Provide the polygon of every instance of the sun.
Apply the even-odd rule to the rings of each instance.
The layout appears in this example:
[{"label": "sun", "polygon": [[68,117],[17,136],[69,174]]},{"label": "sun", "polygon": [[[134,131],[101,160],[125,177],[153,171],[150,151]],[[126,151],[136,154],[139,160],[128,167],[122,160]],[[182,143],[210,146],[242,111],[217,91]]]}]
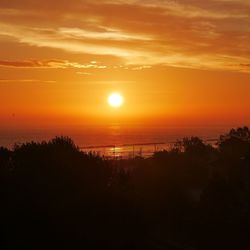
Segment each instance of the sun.
[{"label": "sun", "polygon": [[117,93],[113,93],[109,95],[108,100],[108,104],[112,107],[116,108],[120,107],[123,103],[123,96],[121,94]]}]

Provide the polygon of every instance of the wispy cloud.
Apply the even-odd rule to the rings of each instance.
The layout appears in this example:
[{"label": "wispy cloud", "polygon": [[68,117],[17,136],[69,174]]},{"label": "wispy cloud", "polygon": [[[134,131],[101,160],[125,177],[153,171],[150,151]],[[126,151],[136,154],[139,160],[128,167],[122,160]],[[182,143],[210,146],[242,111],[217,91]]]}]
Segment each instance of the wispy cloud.
[{"label": "wispy cloud", "polygon": [[[14,0],[10,1],[2,0],[0,4],[1,21],[0,26],[0,35],[13,39],[17,42],[31,46],[58,49],[72,53],[102,56],[104,62],[106,57],[111,56],[116,57],[126,65],[137,65],[138,69],[144,65],[153,65],[158,64],[179,67],[240,71],[249,72],[249,67],[244,66],[249,64],[250,59],[250,5],[248,0],[212,0],[208,1],[198,0],[177,1],[173,0],[106,0],[102,1],[92,0],[70,2],[66,1],[40,1],[28,0],[20,1]],[[93,64],[84,65],[67,61],[55,61],[34,61],[18,62],[0,63],[1,66],[16,67],[23,67],[78,68],[100,68],[100,66]]]},{"label": "wispy cloud", "polygon": [[0,79],[0,83],[56,83],[56,81],[52,80],[47,80],[31,79]]},{"label": "wispy cloud", "polygon": [[108,66],[103,65],[99,65],[95,63],[83,64],[82,64],[75,62],[70,62],[66,60],[34,60],[14,61],[1,61],[0,59],[0,66],[4,67],[23,68],[55,68],[59,69],[61,68],[63,69],[68,68],[87,69],[93,68],[98,69],[103,69],[107,67]]},{"label": "wispy cloud", "polygon": [[69,28],[61,27],[63,28],[59,28],[58,33],[63,35],[67,37],[76,38],[94,39],[101,40],[115,40],[119,41],[134,40],[150,40],[152,39],[148,36],[144,35],[144,36],[141,35],[131,34],[114,29],[102,27],[102,31],[90,31],[77,28]]},{"label": "wispy cloud", "polygon": [[92,73],[86,72],[76,72],[76,74],[80,75],[84,75],[88,76],[92,75]]}]

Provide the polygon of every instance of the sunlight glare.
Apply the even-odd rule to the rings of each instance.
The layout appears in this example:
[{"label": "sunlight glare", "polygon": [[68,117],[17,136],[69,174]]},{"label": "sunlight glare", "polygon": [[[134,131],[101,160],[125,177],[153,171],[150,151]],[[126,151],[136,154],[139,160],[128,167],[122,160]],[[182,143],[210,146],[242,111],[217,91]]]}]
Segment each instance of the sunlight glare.
[{"label": "sunlight glare", "polygon": [[123,98],[121,94],[117,93],[111,93],[113,94],[109,95],[108,100],[108,102],[110,106],[116,108],[120,107],[123,103]]}]

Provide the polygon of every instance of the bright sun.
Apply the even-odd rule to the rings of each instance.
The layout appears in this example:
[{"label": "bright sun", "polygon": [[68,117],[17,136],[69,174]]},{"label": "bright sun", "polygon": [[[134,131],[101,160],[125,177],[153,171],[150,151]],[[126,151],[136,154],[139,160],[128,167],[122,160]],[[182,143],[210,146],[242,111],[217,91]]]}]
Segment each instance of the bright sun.
[{"label": "bright sun", "polygon": [[116,108],[120,107],[123,103],[123,98],[121,94],[117,93],[111,93],[113,94],[109,95],[108,100],[109,105],[115,108]]}]

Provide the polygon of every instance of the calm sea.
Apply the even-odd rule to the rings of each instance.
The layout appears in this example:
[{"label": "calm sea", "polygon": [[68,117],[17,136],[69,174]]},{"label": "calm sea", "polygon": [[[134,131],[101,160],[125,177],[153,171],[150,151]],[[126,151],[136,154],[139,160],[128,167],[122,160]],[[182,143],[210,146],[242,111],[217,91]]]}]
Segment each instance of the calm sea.
[{"label": "calm sea", "polygon": [[185,137],[198,136],[205,140],[213,140],[219,138],[219,135],[226,133],[230,127],[221,127],[217,126],[205,127],[162,127],[158,126],[152,127],[147,127],[143,126],[135,128],[123,127],[118,124],[112,124],[108,126],[96,128],[86,127],[65,128],[49,129],[40,128],[32,129],[0,129],[0,146],[11,148],[16,144],[33,141],[39,142],[44,140],[48,140],[56,136],[68,136],[72,138],[77,145],[85,151],[93,151],[105,156],[128,157],[139,155],[146,156],[151,154],[156,150],[166,149],[177,140]]}]

